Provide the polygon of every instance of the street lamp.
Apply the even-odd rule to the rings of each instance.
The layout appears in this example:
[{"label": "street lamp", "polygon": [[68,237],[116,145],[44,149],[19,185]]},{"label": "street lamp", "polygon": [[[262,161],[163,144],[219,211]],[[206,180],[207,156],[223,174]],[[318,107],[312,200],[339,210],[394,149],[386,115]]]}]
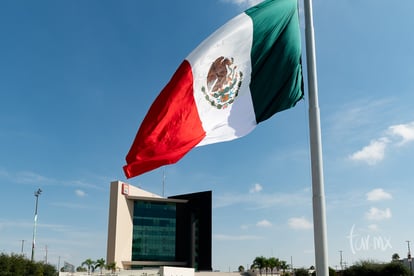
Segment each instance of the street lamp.
[{"label": "street lamp", "polygon": [[35,208],[34,221],[33,238],[32,243],[31,260],[33,263],[34,257],[35,242],[36,234],[37,216],[38,203],[38,199],[40,195],[42,192],[43,191],[39,188],[38,190],[34,192],[34,195],[36,198]]}]

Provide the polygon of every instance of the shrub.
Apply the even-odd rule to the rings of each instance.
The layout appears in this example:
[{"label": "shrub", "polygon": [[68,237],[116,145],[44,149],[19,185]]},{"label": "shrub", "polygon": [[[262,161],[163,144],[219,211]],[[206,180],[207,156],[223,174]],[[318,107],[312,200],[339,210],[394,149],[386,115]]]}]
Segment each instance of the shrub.
[{"label": "shrub", "polygon": [[0,272],[0,276],[26,276],[30,275],[31,276],[56,276],[57,272],[54,266],[40,262],[33,262],[24,257],[24,255],[14,254],[9,255],[2,253],[0,255],[0,265],[1,269]]},{"label": "shrub", "polygon": [[362,261],[358,263],[343,271],[343,276],[369,276],[373,275],[378,276],[406,276],[410,275],[409,270],[402,264],[397,262],[385,263],[380,263],[372,261]]}]

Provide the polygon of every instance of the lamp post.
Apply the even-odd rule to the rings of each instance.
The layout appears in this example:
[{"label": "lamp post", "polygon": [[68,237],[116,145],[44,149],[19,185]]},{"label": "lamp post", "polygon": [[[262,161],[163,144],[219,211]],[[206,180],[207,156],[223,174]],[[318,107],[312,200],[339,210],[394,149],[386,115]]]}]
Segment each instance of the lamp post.
[{"label": "lamp post", "polygon": [[36,198],[35,208],[34,221],[33,238],[32,243],[31,260],[33,263],[34,257],[35,242],[36,234],[37,216],[38,203],[38,199],[40,195],[42,192],[43,191],[39,188],[38,190],[34,192],[34,195]]}]

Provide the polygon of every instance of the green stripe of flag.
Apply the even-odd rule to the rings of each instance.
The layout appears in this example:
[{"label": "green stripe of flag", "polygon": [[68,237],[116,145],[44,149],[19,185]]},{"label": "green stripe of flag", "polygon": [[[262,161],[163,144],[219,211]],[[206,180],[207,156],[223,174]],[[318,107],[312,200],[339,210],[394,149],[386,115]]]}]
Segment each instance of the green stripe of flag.
[{"label": "green stripe of flag", "polygon": [[253,20],[253,41],[251,53],[252,70],[250,87],[257,123],[267,119],[277,112],[293,107],[303,96],[303,87],[301,57],[301,42],[298,11],[296,0],[276,0],[272,1],[266,1],[244,12]]}]

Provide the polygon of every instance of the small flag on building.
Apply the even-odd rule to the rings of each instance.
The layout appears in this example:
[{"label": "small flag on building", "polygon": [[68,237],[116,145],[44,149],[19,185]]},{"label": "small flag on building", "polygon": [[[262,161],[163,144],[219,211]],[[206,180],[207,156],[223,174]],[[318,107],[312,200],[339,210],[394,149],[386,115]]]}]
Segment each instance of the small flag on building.
[{"label": "small flag on building", "polygon": [[75,271],[75,267],[74,265],[69,263],[65,261],[64,262],[63,272],[69,272],[74,273]]}]

